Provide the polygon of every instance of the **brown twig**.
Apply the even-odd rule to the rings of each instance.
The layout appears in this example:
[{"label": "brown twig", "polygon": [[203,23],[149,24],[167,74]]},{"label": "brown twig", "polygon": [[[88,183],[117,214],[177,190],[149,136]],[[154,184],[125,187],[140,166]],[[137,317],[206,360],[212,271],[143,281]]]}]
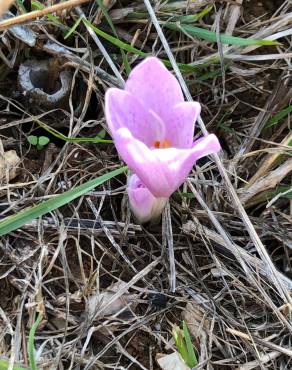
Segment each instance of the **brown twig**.
[{"label": "brown twig", "polygon": [[[59,3],[43,9],[34,11],[24,14],[20,15],[16,17],[4,20],[0,23],[0,30],[2,30],[10,27],[15,25],[22,24],[29,21],[33,20],[39,17],[41,17],[50,13],[54,13],[60,11],[73,7],[75,7],[81,4],[89,2],[91,0],[68,0],[67,2]],[[2,5],[0,5],[0,13],[1,15]]]}]

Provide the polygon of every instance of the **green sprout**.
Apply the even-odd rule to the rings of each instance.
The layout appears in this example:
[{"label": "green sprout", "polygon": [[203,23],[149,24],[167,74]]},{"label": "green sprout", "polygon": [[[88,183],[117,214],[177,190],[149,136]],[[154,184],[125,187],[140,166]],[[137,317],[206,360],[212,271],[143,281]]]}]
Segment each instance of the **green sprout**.
[{"label": "green sprout", "polygon": [[[35,333],[38,327],[42,320],[42,316],[43,315],[39,314],[36,320],[33,324],[31,328],[29,333],[28,346],[29,367],[30,368],[15,364],[14,364],[12,368],[12,370],[37,370],[36,360],[35,355],[35,348],[34,344],[35,340]],[[0,370],[6,370],[8,369],[10,364],[8,360],[4,359],[0,359]]]},{"label": "green sprout", "polygon": [[50,139],[48,137],[44,136],[40,136],[38,137],[34,135],[31,135],[27,137],[28,142],[33,146],[37,146],[35,147],[39,150],[42,150],[50,141]]},{"label": "green sprout", "polygon": [[34,344],[35,340],[35,335],[36,331],[42,320],[42,315],[39,313],[37,318],[33,325],[32,326],[29,333],[28,346],[28,353],[30,368],[30,370],[37,370],[36,360],[35,355],[35,348]]},{"label": "green sprout", "polygon": [[172,330],[172,333],[177,349],[182,358],[186,364],[188,366],[191,368],[195,367],[198,363],[197,358],[195,351],[188,328],[184,320],[183,323],[183,329],[182,329],[176,325],[175,324]]}]

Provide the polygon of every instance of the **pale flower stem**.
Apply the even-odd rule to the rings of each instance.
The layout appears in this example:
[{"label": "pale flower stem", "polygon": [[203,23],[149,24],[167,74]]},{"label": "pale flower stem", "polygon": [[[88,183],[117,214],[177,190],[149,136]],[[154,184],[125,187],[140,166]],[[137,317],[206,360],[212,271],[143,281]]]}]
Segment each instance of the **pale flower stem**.
[{"label": "pale flower stem", "polygon": [[[271,280],[281,296],[286,298],[287,302],[291,302],[291,298],[286,288],[281,285],[279,274],[274,265],[265,247],[259,237],[243,206],[240,201],[223,164],[218,154],[213,154],[212,156],[224,181],[230,197],[246,227],[252,241],[262,259],[267,265],[271,273]],[[155,28],[173,68],[183,91],[188,101],[193,101],[192,97],[189,91],[182,75],[177,65],[174,57],[166,39],[149,0],[143,0]],[[207,136],[208,132],[200,115],[197,120],[203,134]]]},{"label": "pale flower stem", "polygon": [[162,242],[164,247],[167,247],[168,251],[169,258],[170,270],[169,277],[170,291],[174,293],[176,289],[176,274],[175,259],[174,252],[173,237],[172,228],[171,217],[169,201],[167,201],[166,205],[163,212],[162,223],[162,230],[163,242]]}]

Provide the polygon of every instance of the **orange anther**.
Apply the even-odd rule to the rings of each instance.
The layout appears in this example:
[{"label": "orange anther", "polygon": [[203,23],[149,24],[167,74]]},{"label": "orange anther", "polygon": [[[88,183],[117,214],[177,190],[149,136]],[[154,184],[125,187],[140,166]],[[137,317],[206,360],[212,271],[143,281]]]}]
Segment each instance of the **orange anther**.
[{"label": "orange anther", "polygon": [[171,146],[170,142],[168,141],[170,140],[164,139],[163,142],[157,141],[154,142],[154,147],[158,149],[163,149],[170,148]]}]

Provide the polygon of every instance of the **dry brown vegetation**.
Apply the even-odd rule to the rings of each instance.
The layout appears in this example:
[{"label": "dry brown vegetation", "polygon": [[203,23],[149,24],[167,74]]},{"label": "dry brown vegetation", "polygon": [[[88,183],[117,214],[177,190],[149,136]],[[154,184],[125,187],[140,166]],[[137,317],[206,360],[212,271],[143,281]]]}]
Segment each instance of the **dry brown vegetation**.
[{"label": "dry brown vegetation", "polygon": [[[40,122],[69,137],[94,137],[106,128],[103,111],[104,93],[109,86],[121,86],[126,76],[125,57],[131,67],[142,59],[136,53],[124,51],[124,60],[120,48],[96,34],[81,22],[68,37],[63,37],[82,14],[98,28],[137,49],[170,61],[187,97],[201,102],[203,112],[195,133],[215,132],[224,148],[219,155],[200,161],[181,190],[172,196],[160,224],[141,226],[134,223],[131,217],[125,192],[126,175],[121,175],[71,203],[0,238],[0,356],[25,367],[28,363],[27,348],[29,330],[40,312],[42,317],[35,339],[38,369],[157,369],[156,354],[171,352],[174,345],[171,334],[172,324],[181,325],[183,318],[188,323],[199,358],[198,369],[291,369],[291,361],[292,217],[291,152],[292,138],[290,116],[292,91],[290,75],[291,63],[292,5],[290,0],[232,1],[157,1],[150,6],[149,1],[104,1],[107,17],[95,1],[80,1],[53,14],[26,15],[26,24],[17,29],[0,23],[0,119],[1,159],[7,151],[15,150],[19,158],[11,169],[2,161],[0,178],[1,214],[3,218],[122,165],[112,143],[67,142],[50,134],[40,126]],[[189,24],[214,31],[218,36],[216,43],[167,28],[166,21],[179,21],[178,16],[197,14],[210,5],[214,5],[207,15]],[[219,32],[246,38],[267,38],[281,42],[275,46],[245,46],[221,44]],[[53,100],[25,89],[19,71],[32,66],[31,59],[43,64],[41,69],[29,71],[31,81],[49,95],[61,89],[62,96]],[[28,144],[28,135],[47,135],[51,141],[42,151]],[[19,0],[11,10],[13,16],[25,14]],[[193,66],[192,70],[179,70],[176,62]],[[41,1],[47,6],[54,6],[59,1]],[[31,11],[30,1],[23,1],[27,12]],[[20,26],[21,18],[13,22]]]}]

